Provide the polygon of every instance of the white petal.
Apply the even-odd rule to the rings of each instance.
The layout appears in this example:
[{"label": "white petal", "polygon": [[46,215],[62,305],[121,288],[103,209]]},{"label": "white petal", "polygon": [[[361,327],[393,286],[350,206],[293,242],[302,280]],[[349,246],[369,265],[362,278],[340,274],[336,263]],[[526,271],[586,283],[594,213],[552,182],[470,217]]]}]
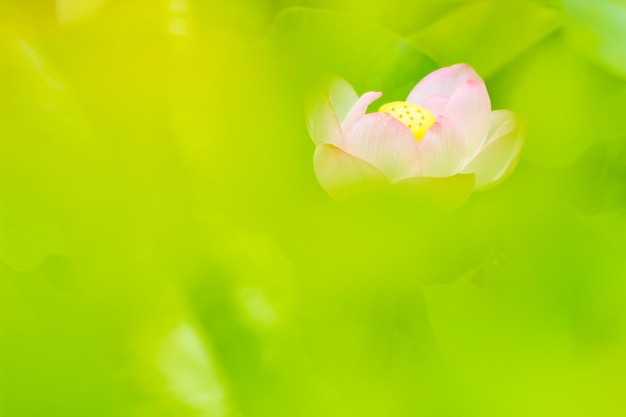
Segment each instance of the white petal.
[{"label": "white petal", "polygon": [[415,138],[409,129],[391,115],[384,113],[372,113],[360,117],[350,124],[350,128],[345,131],[345,141],[342,149],[372,164],[385,174],[392,183],[402,179],[417,175],[419,171],[419,147]]},{"label": "white petal", "polygon": [[459,173],[466,156],[466,147],[462,132],[451,121],[441,115],[426,134],[419,145],[422,170],[422,175],[429,177],[447,177]]},{"label": "white petal", "polygon": [[518,128],[523,121],[520,116],[508,110],[496,110],[491,112],[490,119],[490,125],[485,144],[486,145]]},{"label": "white petal", "polygon": [[330,100],[330,94],[326,93],[313,104],[307,113],[307,125],[309,133],[314,143],[318,145],[325,143],[338,144],[342,142],[343,135],[339,121],[336,115]]},{"label": "white petal", "polygon": [[342,122],[345,118],[348,112],[357,101],[359,97],[354,89],[347,81],[338,78],[332,82],[329,88],[330,100],[338,120]]},{"label": "white petal", "polygon": [[479,79],[466,81],[456,89],[443,113],[449,119],[462,131],[466,141],[467,151],[467,158],[471,158],[483,144],[488,132],[490,121],[491,108],[490,99],[487,90],[483,81]]},{"label": "white petal", "polygon": [[389,185],[389,183],[382,172],[367,162],[347,153],[333,145],[323,144],[317,147],[314,156],[314,169],[319,182],[323,189],[332,197],[339,200],[346,200]]},{"label": "white petal", "polygon": [[525,122],[517,115],[508,111],[498,111],[493,113],[491,130],[492,134],[488,139],[487,144],[473,160],[468,163],[462,170],[463,173],[474,173],[476,177],[476,189],[483,189],[494,185],[505,178],[514,168],[518,158],[525,136]]}]

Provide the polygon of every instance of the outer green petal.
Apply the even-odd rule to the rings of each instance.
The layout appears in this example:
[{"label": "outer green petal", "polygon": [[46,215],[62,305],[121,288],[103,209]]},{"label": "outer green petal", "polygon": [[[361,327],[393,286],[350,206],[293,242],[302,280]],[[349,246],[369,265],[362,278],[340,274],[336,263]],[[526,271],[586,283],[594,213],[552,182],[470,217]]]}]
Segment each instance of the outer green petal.
[{"label": "outer green petal", "polygon": [[317,147],[314,156],[314,169],[319,182],[323,189],[332,197],[338,200],[346,200],[364,195],[371,191],[383,189],[389,186],[389,182],[381,171],[365,161],[349,154],[335,146],[328,144],[323,144]]},{"label": "outer green petal", "polygon": [[463,168],[462,173],[474,173],[476,176],[476,189],[483,189],[494,185],[508,176],[515,166],[525,137],[525,123],[519,116],[512,112],[506,111],[497,111],[492,116],[492,126],[490,129],[494,136],[487,138],[488,145],[483,148],[478,155]]}]

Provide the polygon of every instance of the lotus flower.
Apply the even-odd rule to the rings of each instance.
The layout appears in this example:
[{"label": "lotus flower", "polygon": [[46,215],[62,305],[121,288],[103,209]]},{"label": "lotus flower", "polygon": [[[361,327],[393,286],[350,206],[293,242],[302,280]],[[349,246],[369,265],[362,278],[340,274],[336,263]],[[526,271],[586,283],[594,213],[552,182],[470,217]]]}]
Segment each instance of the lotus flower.
[{"label": "lotus flower", "polygon": [[405,102],[400,101],[384,104],[375,113],[366,113],[368,106],[383,95],[379,92],[367,92],[359,98],[353,88],[343,80],[334,81],[326,95],[315,104],[309,113],[308,122],[309,133],[317,146],[314,157],[314,167],[319,183],[331,197],[341,199],[351,195],[357,190],[373,186],[392,187],[409,184],[437,183],[438,179],[470,178],[469,191],[486,189],[503,180],[514,168],[524,139],[525,127],[521,117],[508,110],[491,111],[490,99],[484,82],[468,64],[458,64],[433,71],[419,82],[410,93]]}]

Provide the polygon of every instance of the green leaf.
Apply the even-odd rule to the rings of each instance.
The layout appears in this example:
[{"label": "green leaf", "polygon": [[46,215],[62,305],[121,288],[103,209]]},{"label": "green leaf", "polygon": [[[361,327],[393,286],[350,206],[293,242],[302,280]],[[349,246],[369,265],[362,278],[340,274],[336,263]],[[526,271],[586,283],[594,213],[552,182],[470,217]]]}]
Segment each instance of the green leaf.
[{"label": "green leaf", "polygon": [[610,70],[622,76],[626,76],[626,3],[620,0],[594,0],[593,2],[585,0],[564,0],[565,9],[573,23],[566,28],[568,39],[573,46],[596,62],[606,67]]},{"label": "green leaf", "polygon": [[594,214],[622,209],[626,209],[626,137],[620,137],[596,145],[583,155],[579,160],[564,171],[563,183],[565,191],[580,210],[588,214]]},{"label": "green leaf", "polygon": [[597,67],[568,47],[560,33],[544,41],[490,80],[489,85],[493,108],[505,108],[523,115],[528,119],[527,137],[522,153],[522,158],[545,167],[564,167],[572,163],[594,144],[606,138],[613,137],[626,133],[622,114],[626,99],[626,90],[623,82]]},{"label": "green leaf", "polygon": [[557,11],[538,4],[519,1],[478,1],[469,3],[448,14],[440,20],[410,36],[410,41],[431,55],[441,65],[449,65],[460,62],[470,63],[483,77],[489,77],[526,50],[557,29],[562,23],[561,14]]},{"label": "green leaf", "polygon": [[283,11],[277,18],[274,25],[274,39],[277,44],[292,60],[307,69],[313,66],[323,71],[334,73],[350,82],[358,92],[376,90],[384,92],[386,101],[404,99],[419,80],[436,68],[435,62],[400,36],[384,28],[340,14],[312,9],[293,8]]}]

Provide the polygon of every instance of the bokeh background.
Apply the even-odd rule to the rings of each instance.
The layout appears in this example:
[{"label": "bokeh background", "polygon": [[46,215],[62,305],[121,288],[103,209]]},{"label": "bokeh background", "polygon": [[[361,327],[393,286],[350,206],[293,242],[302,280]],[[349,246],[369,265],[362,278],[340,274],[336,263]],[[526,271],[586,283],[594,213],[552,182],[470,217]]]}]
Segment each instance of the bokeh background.
[{"label": "bokeh background", "polygon": [[[623,393],[626,377],[626,4],[620,0],[37,0],[0,0],[0,417],[52,416],[79,417],[426,416],[431,417],[542,416],[626,416]],[[381,90],[386,100],[403,99],[420,78],[437,67],[460,62],[470,63],[487,82],[494,108],[507,108],[527,117],[528,135],[516,172],[497,188],[475,194],[460,209],[443,211],[408,202],[378,200],[347,204],[332,202],[318,186],[312,167],[313,144],[306,133],[305,102],[330,75],[345,78],[360,92]]]}]

